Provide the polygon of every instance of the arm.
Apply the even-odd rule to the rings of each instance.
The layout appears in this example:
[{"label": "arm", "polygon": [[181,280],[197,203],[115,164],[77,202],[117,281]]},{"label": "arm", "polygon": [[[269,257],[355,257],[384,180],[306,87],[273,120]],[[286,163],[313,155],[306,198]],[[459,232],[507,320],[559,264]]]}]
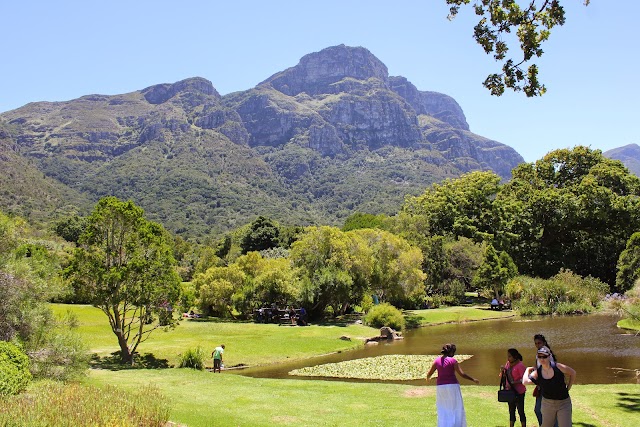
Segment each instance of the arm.
[{"label": "arm", "polygon": [[458,363],[455,364],[455,369],[458,374],[462,377],[469,380],[475,382],[473,383],[479,384],[479,380],[472,377],[464,373],[462,369],[460,367]]},{"label": "arm", "polygon": [[576,375],[576,371],[570,367],[566,365],[557,362],[556,366],[567,378],[566,380],[567,390],[570,390],[575,380]]},{"label": "arm", "polygon": [[535,368],[531,367],[527,367],[522,378],[522,383],[525,385],[537,384],[533,381],[537,379],[537,371]]},{"label": "arm", "polygon": [[431,367],[427,374],[426,378],[428,382],[431,378],[436,369],[436,367],[435,362],[434,362]]}]

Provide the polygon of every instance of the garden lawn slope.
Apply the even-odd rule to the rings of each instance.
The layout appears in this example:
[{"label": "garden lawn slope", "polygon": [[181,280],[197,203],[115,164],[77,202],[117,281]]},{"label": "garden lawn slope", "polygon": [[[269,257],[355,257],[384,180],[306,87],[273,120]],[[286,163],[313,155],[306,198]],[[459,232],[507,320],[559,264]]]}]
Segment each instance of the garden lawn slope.
[{"label": "garden lawn slope", "polygon": [[[168,397],[171,404],[170,420],[191,427],[230,426],[334,426],[338,427],[395,426],[436,426],[435,385],[421,387],[392,384],[310,380],[256,379],[228,373],[219,374],[185,369],[154,370],[92,371],[87,381],[96,384],[118,384],[128,388],[139,388],[153,383]],[[594,427],[627,427],[640,425],[640,413],[639,409],[640,385],[617,384],[613,385],[575,385],[571,391],[574,425]],[[469,427],[492,427],[509,425],[507,404],[498,402],[496,397],[497,385],[477,386],[464,385],[462,389]],[[529,425],[535,425],[534,402],[529,392],[525,404]]]},{"label": "garden lawn slope", "polygon": [[[379,330],[355,324],[344,326],[337,325],[296,327],[273,324],[259,324],[248,322],[226,322],[183,320],[177,328],[167,331],[160,329],[153,332],[147,341],[143,342],[139,348],[141,355],[152,354],[155,359],[166,360],[169,365],[178,366],[180,354],[191,348],[202,347],[208,357],[207,366],[213,365],[210,356],[212,349],[221,344],[225,344],[224,362],[227,367],[242,365],[252,366],[275,363],[353,349],[364,346],[364,338],[379,335]],[[106,315],[96,308],[85,305],[52,304],[55,313],[62,314],[68,310],[77,315],[79,333],[91,352],[103,358],[119,350],[117,339],[110,329]],[[339,339],[345,335],[351,337],[352,341]]]}]

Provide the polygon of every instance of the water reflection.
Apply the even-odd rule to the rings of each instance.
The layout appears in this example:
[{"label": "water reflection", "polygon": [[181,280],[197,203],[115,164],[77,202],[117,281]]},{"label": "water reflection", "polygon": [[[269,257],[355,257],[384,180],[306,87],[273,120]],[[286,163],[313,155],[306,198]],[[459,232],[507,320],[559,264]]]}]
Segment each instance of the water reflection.
[{"label": "water reflection", "polygon": [[[453,324],[425,327],[407,332],[404,340],[342,353],[273,366],[252,368],[237,373],[247,376],[277,378],[301,378],[287,375],[290,370],[325,363],[329,363],[388,354],[439,354],[442,344],[453,341],[457,346],[459,354],[473,354],[472,358],[460,365],[473,376],[479,378],[482,384],[497,384],[499,368],[506,360],[506,350],[511,347],[517,348],[523,356],[525,365],[533,365],[535,356],[533,336],[538,333],[544,334],[559,360],[577,370],[577,384],[637,383],[635,369],[640,369],[640,337],[620,330],[616,326],[617,318],[605,315],[579,316],[505,319],[461,324]],[[423,385],[425,381],[407,381],[401,383]]]}]

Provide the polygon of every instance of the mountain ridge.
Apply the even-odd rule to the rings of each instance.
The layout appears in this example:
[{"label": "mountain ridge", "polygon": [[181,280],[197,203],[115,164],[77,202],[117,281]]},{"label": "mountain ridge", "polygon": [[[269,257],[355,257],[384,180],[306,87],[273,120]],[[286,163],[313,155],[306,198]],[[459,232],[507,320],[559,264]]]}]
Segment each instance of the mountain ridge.
[{"label": "mountain ridge", "polygon": [[31,103],[0,115],[0,119],[12,130],[7,138],[21,158],[30,159],[41,173],[93,201],[106,194],[135,200],[145,208],[150,216],[177,232],[198,235],[225,231],[263,213],[285,222],[337,224],[355,210],[367,210],[372,213],[392,213],[399,208],[406,194],[416,194],[432,183],[473,170],[493,170],[505,178],[523,158],[509,146],[471,133],[460,105],[448,95],[419,90],[404,77],[389,76],[386,66],[365,48],[340,45],[303,56],[298,64],[273,75],[249,90],[220,95],[208,79],[197,77],[150,86],[141,90],[119,95],[88,95],[69,101]]}]

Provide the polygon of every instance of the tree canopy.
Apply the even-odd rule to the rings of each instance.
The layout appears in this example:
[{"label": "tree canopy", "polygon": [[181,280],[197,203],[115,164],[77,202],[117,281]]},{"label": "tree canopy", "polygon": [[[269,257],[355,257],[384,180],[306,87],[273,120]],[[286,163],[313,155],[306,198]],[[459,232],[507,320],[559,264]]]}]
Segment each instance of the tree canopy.
[{"label": "tree canopy", "polygon": [[[530,62],[543,54],[542,44],[550,38],[552,27],[565,25],[565,12],[560,0],[527,0],[522,7],[516,0],[474,0],[473,7],[480,20],[474,28],[474,38],[487,54],[491,54],[496,61],[502,62],[501,73],[491,73],[485,80],[483,84],[494,96],[501,96],[507,88],[517,92],[522,91],[529,97],[544,95],[546,88],[538,79],[538,66]],[[522,54],[522,57],[508,57],[510,46],[505,37],[514,32]],[[453,19],[458,13],[461,6],[470,4],[472,0],[445,0],[450,7],[449,19]],[[589,5],[590,0],[583,0],[584,5]]]},{"label": "tree canopy", "polygon": [[78,292],[107,315],[112,331],[116,335],[120,348],[122,360],[127,363],[133,363],[133,356],[139,344],[145,340],[155,328],[174,324],[172,311],[180,297],[180,279],[175,268],[176,263],[173,256],[170,237],[161,225],[145,220],[143,210],[130,201],[124,202],[114,197],[105,197],[99,201],[88,219],[86,228],[79,239],[79,243],[66,274],[76,288]]}]

